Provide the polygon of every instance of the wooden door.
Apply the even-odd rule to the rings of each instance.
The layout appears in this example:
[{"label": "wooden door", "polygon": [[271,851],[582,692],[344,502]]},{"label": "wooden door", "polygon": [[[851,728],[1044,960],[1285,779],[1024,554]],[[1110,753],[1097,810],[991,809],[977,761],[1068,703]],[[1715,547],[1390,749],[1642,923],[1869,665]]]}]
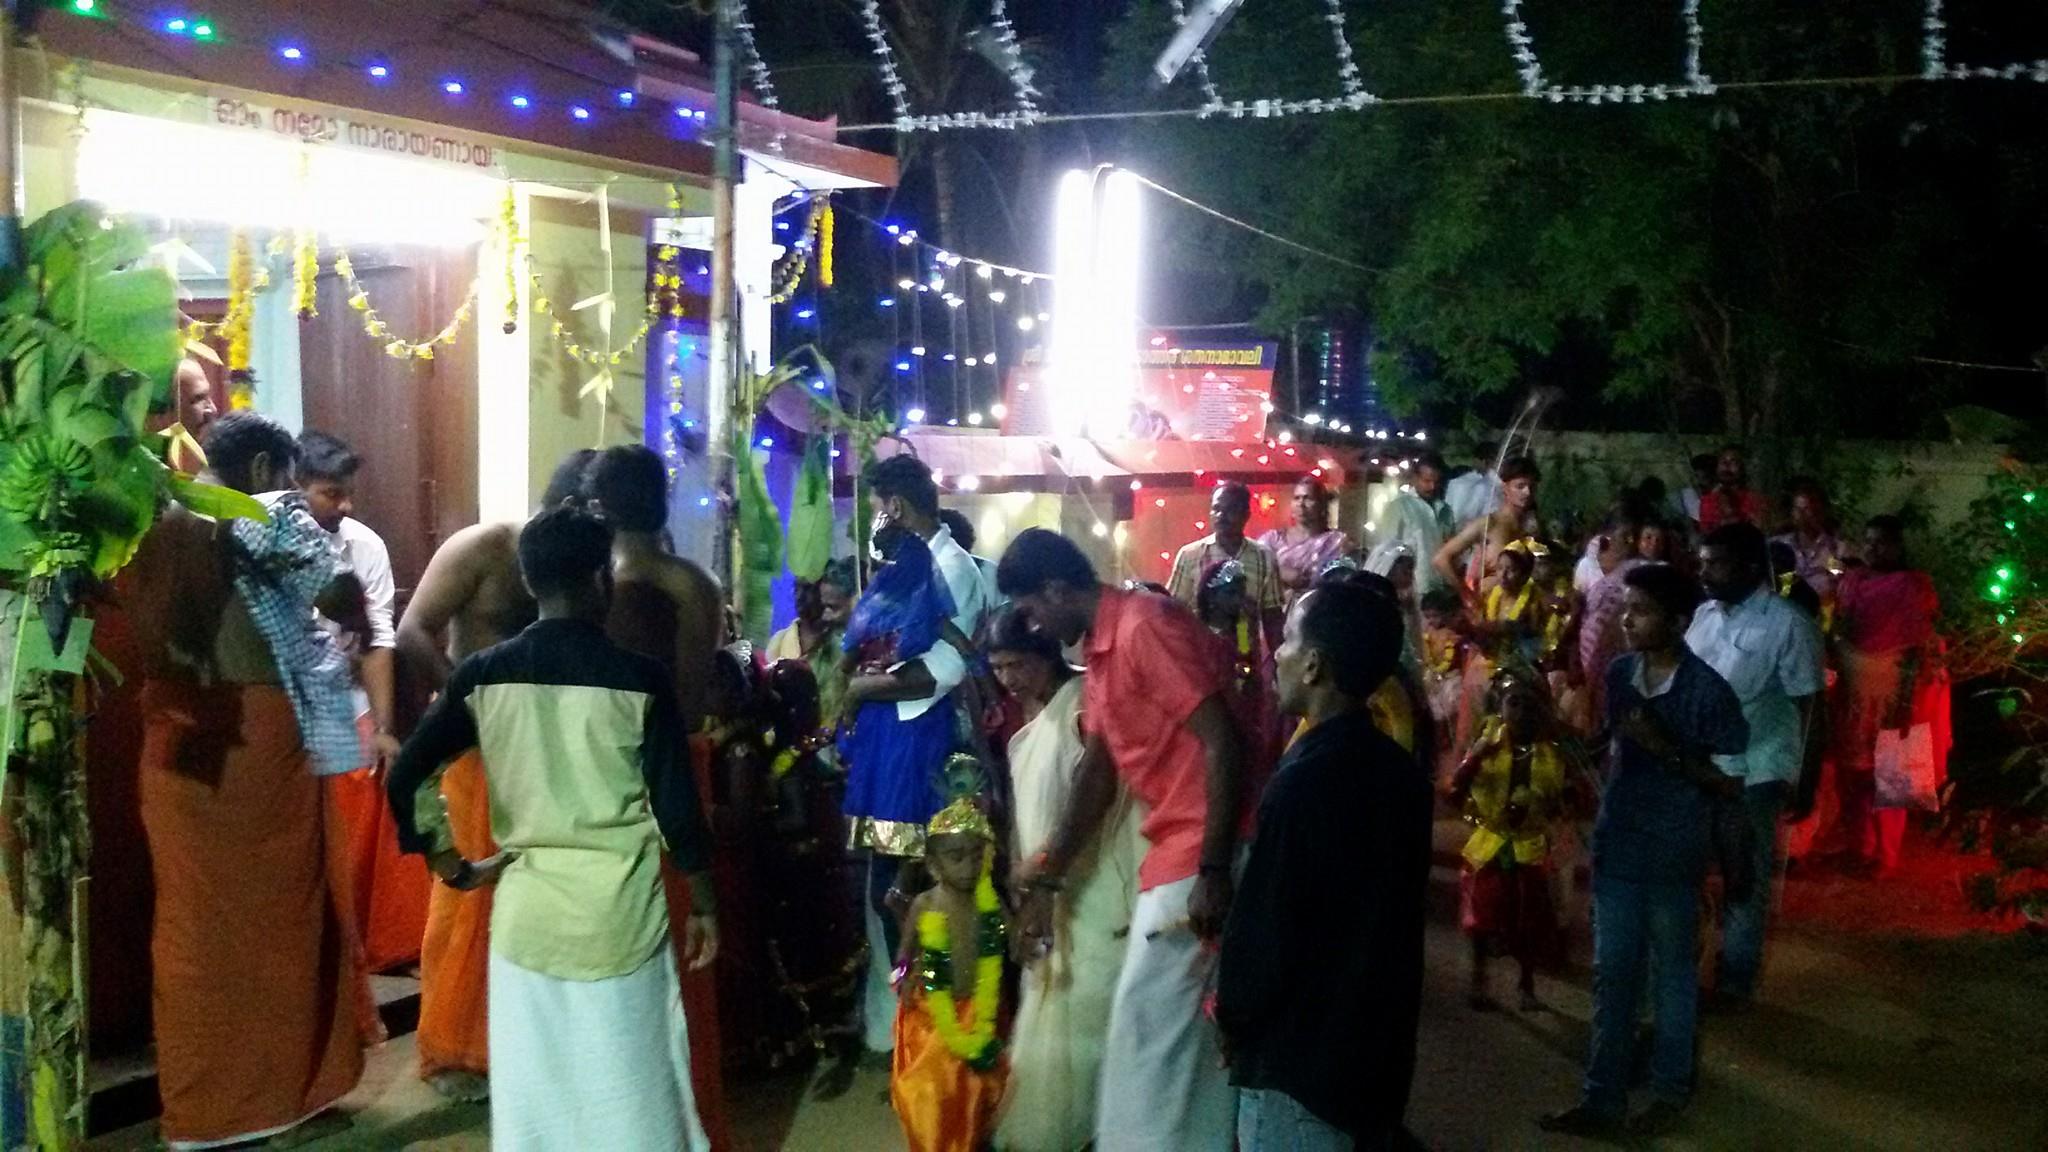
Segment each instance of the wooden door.
[{"label": "wooden door", "polygon": [[[318,316],[301,326],[301,378],[305,428],[325,431],[346,440],[365,461],[356,488],[355,517],[380,534],[389,547],[401,610],[439,542],[477,519],[477,324],[485,320],[477,306],[453,344],[435,347],[432,361],[395,358],[363,330],[364,314],[350,306],[346,284],[330,270],[318,281]],[[394,335],[409,340],[427,339],[446,324],[476,288],[476,251],[393,248],[351,252],[355,273],[370,302]]]}]

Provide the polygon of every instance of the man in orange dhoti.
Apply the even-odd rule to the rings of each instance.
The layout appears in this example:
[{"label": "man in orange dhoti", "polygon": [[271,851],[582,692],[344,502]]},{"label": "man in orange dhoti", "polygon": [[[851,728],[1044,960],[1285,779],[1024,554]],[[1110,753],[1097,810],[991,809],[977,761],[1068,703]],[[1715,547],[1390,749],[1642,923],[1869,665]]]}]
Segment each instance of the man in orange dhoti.
[{"label": "man in orange dhoti", "polygon": [[[517,553],[518,523],[478,524],[455,533],[435,552],[396,630],[401,695],[408,716],[416,721],[433,695],[443,687],[456,662],[516,635],[536,618],[537,609],[520,576]],[[488,945],[492,903],[491,890],[459,891],[435,880],[431,886],[421,950],[421,1006],[417,1037],[421,1077],[452,1098],[480,1102],[488,1095]],[[456,846],[466,859],[483,859],[495,854],[482,760],[473,749],[449,765],[440,784]],[[551,508],[579,495],[584,471],[594,452],[585,450],[565,458],[550,481],[541,505]]]},{"label": "man in orange dhoti", "polygon": [[[347,717],[323,710],[323,685],[339,659],[311,628],[315,603],[332,618],[360,623],[360,590],[295,494],[271,502],[271,524],[219,522],[172,508],[148,537],[132,571],[130,588],[144,674],[141,812],[155,867],[154,1012],[164,1140],[172,1149],[199,1149],[279,1135],[328,1108],[354,1086],[363,1068],[362,1046],[376,1035],[375,1013],[331,874],[335,821],[325,805],[319,774],[351,767],[353,736]],[[215,425],[206,443],[216,479],[248,493],[289,486],[294,447],[289,433],[261,416],[236,412]]]},{"label": "man in orange dhoti", "polygon": [[300,436],[297,481],[311,513],[362,584],[369,631],[365,642],[357,646],[338,626],[327,625],[351,658],[355,681],[353,706],[363,747],[360,769],[328,780],[329,802],[341,813],[349,906],[363,947],[361,962],[368,972],[381,972],[415,963],[419,959],[429,891],[428,873],[420,860],[400,854],[379,774],[399,746],[395,736],[394,582],[388,549],[376,532],[354,517],[353,495],[362,460],[342,439],[311,429]]}]

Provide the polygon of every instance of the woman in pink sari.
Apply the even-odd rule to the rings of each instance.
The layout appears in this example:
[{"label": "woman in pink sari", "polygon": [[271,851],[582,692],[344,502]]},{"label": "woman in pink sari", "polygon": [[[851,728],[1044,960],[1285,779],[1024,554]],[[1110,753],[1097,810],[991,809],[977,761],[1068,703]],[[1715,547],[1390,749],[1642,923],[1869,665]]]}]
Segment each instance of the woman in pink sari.
[{"label": "woman in pink sari", "polygon": [[1900,520],[1890,515],[1871,519],[1865,534],[1866,567],[1850,570],[1839,579],[1834,627],[1840,671],[1834,739],[1842,827],[1857,865],[1883,876],[1897,866],[1906,813],[1904,807],[1878,807],[1875,767],[1879,732],[1928,725],[1937,781],[1951,743],[1948,684],[1935,627],[1939,601],[1928,573],[1907,567]]},{"label": "woman in pink sari", "polygon": [[1269,530],[1258,541],[1273,553],[1279,562],[1282,583],[1290,604],[1311,586],[1317,575],[1331,562],[1350,552],[1351,544],[1346,532],[1329,527],[1333,493],[1318,477],[1303,476],[1295,487],[1292,504],[1293,523],[1288,528]]}]

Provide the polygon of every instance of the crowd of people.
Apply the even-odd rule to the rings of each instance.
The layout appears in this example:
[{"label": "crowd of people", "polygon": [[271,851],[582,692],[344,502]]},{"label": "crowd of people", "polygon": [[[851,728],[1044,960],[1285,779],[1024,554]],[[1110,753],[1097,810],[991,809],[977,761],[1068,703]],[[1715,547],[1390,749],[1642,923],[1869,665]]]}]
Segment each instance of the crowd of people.
[{"label": "crowd of people", "polygon": [[[398,620],[383,542],[351,515],[358,456],[337,439],[235,411],[204,432],[208,478],[261,498],[270,519],[221,523],[174,509],[148,540],[125,589],[145,642],[143,813],[157,875],[156,1020],[166,1143],[196,1149],[295,1131],[350,1090],[380,1029],[363,973],[376,966],[365,887],[417,889],[421,1075],[455,1098],[488,1099],[499,1149],[730,1148],[720,1070],[731,1056],[811,1047],[840,1026],[891,1068],[891,1100],[914,1152],[1378,1148],[1400,1136],[1420,1024],[1425,900],[1437,813],[1465,818],[1461,922],[1471,941],[1471,1007],[1495,1011],[1489,962],[1513,958],[1521,1011],[1543,1011],[1535,975],[1562,957],[1589,874],[1596,1010],[1582,1101],[1542,1123],[1581,1133],[1668,1130],[1692,1089],[1697,939],[1709,872],[1720,872],[1717,1000],[1738,1007],[1756,995],[1780,847],[1880,874],[1948,737],[1932,583],[1908,565],[1897,520],[1874,518],[1854,550],[1837,537],[1819,486],[1793,484],[1782,535],[1731,448],[1668,506],[1651,482],[1624,493],[1597,532],[1567,544],[1541,529],[1536,464],[1496,453],[1462,475],[1424,454],[1362,491],[1372,527],[1357,539],[1332,523],[1335,495],[1313,476],[1296,486],[1291,526],[1249,539],[1252,493],[1232,481],[1214,486],[1209,534],[1181,549],[1165,586],[1109,582],[1072,540],[1031,528],[990,561],[914,455],[871,465],[872,549],[798,585],[795,620],[758,650],[739,636],[716,581],[666,546],[667,470],[644,446],[578,453],[561,463],[531,521],[469,527],[441,544]],[[1628,1115],[1630,1052],[1643,999],[1656,1015],[1650,1108]],[[400,852],[425,859],[432,884],[392,867]]]}]

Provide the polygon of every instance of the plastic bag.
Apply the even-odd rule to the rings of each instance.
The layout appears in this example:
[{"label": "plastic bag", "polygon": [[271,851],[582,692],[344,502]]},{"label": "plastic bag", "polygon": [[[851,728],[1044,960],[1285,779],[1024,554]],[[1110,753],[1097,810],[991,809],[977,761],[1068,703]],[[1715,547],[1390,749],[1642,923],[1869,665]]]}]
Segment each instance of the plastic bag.
[{"label": "plastic bag", "polygon": [[1877,807],[1888,809],[1915,809],[1935,812],[1939,809],[1937,772],[1931,726],[1920,722],[1905,730],[1883,729],[1877,735],[1874,764]]}]

